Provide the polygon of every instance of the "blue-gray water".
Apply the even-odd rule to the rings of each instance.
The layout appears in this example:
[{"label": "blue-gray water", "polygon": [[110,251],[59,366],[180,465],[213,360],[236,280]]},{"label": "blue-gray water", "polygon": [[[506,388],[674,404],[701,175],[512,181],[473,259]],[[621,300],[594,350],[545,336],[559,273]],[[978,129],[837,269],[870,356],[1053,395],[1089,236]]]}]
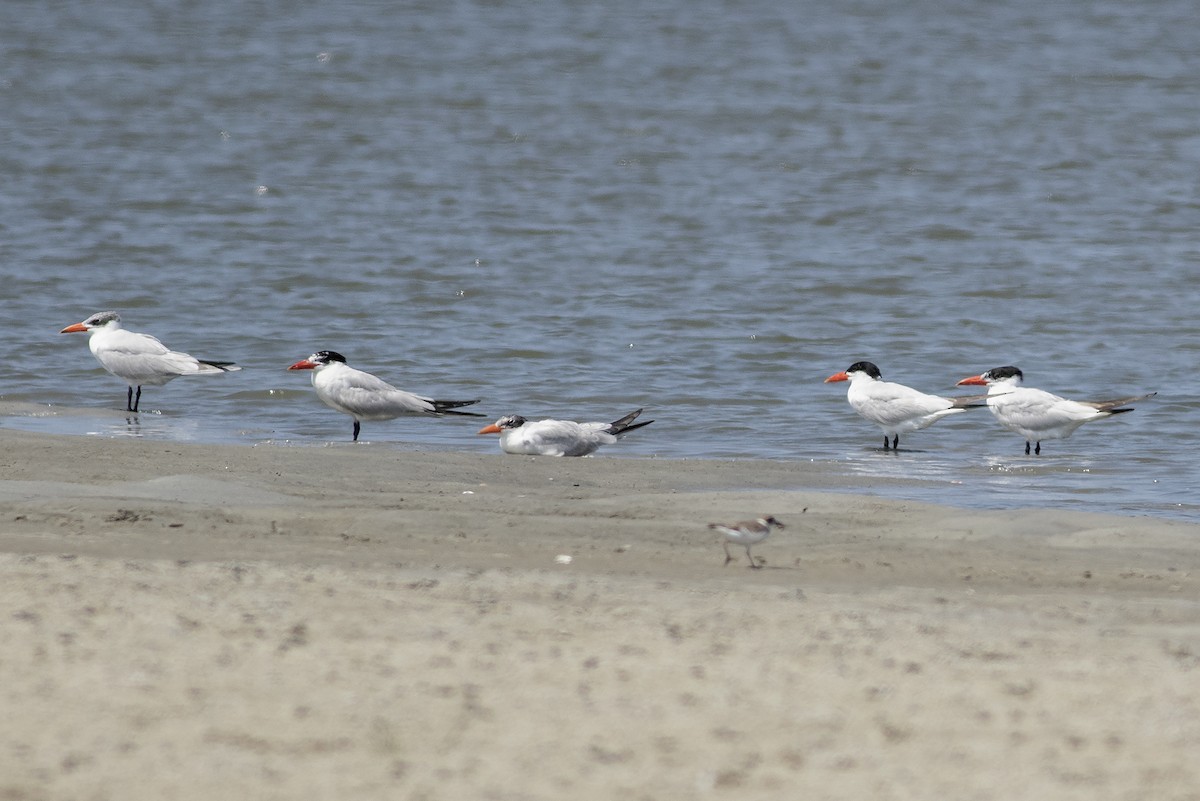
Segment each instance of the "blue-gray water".
[{"label": "blue-gray water", "polygon": [[[972,506],[1058,506],[1197,519],[1197,281],[1200,264],[1200,35],[1192,0],[1078,3],[716,2],[544,3],[82,2],[0,4],[0,254],[7,364],[0,397],[59,414],[6,416],[0,425],[28,430],[250,444],[348,441],[351,421],[317,403],[305,377],[283,368],[326,347],[405,389],[447,398],[481,397],[484,412],[610,420],[640,405],[657,421],[606,452],[611,455],[817,460],[836,471],[878,477],[881,492]],[[958,379],[1004,363],[1022,366],[1029,384],[1086,399],[1159,390],[1133,413],[1089,425],[1034,459],[982,409],[904,438],[902,454],[882,454],[880,432],[850,411],[844,387],[821,381],[859,358],[876,361],[888,379],[951,394]],[[93,361],[82,335],[59,336],[61,327],[111,307],[128,325],[202,357],[237,359],[244,372],[147,388],[138,424],[117,413],[126,390]],[[364,425],[364,439],[392,445],[493,451],[495,440],[474,437],[477,421],[410,419]]]}]

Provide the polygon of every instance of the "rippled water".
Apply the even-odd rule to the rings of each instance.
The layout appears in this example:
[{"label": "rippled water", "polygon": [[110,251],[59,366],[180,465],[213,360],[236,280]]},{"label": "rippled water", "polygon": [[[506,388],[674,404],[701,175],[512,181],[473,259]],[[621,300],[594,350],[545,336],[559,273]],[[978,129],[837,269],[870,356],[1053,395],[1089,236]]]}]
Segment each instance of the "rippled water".
[{"label": "rippled water", "polygon": [[[350,421],[317,403],[304,377],[283,368],[324,347],[402,387],[439,397],[481,397],[484,412],[610,420],[641,405],[656,422],[608,452],[638,456],[802,459],[881,479],[879,491],[975,506],[1065,506],[1197,519],[1195,452],[1200,141],[1200,32],[1191,2],[1051,4],[1017,0],[968,4],[683,2],[512,4],[477,3],[73,3],[0,5],[0,257],[9,357],[1,398],[19,405],[0,425],[42,431],[239,443],[348,441]],[[842,386],[821,381],[859,359],[876,361],[888,379],[951,394],[958,379],[1004,363],[1021,365],[1030,384],[1081,398],[1160,391],[1131,414],[1087,426],[1035,459],[981,410],[906,437],[901,454],[877,452],[881,434],[849,410]],[[58,336],[59,328],[109,307],[179,350],[239,361],[244,372],[147,389],[137,421],[118,414],[125,388],[98,368],[80,335]],[[473,423],[446,419],[364,423],[364,437],[379,444],[493,451]]]}]

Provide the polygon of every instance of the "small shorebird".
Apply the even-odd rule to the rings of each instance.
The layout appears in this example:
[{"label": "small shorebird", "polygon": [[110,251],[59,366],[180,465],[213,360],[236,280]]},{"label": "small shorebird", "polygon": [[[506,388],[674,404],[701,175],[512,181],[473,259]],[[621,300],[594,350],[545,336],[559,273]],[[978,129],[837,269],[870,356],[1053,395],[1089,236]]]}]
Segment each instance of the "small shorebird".
[{"label": "small shorebird", "polygon": [[924,429],[945,416],[963,412],[968,408],[982,407],[984,395],[949,398],[924,393],[901,384],[883,381],[878,367],[871,362],[861,361],[853,364],[848,368],[825,379],[825,383],[850,381],[846,399],[859,415],[879,426],[885,434],[883,450],[889,449],[898,450],[898,434]]},{"label": "small shorebird", "polygon": [[1077,401],[1064,398],[1040,389],[1023,386],[1023,372],[1015,366],[1003,366],[961,380],[957,384],[972,386],[982,385],[988,388],[987,404],[1000,424],[1026,438],[1025,453],[1031,453],[1031,444],[1036,443],[1032,453],[1040,454],[1042,440],[1067,438],[1084,423],[1133,410],[1127,404],[1157,395],[1155,393],[1104,401]]},{"label": "small shorebird", "polygon": [[289,366],[287,370],[312,370],[311,382],[319,399],[329,407],[353,417],[353,440],[357,442],[360,432],[360,422],[364,420],[387,420],[408,414],[485,416],[474,412],[461,412],[454,409],[477,403],[479,399],[463,401],[435,400],[400,390],[372,374],[348,366],[345,357],[335,351],[322,350]]},{"label": "small shorebird", "polygon": [[759,543],[767,539],[773,527],[781,529],[785,528],[784,524],[772,516],[768,516],[730,524],[710,523],[709,528],[720,532],[725,536],[722,544],[726,555],[725,566],[735,558],[730,554],[728,546],[730,542],[743,545],[752,568],[757,569],[761,567],[755,560],[751,553],[751,546]]},{"label": "small shorebird", "polygon": [[531,422],[518,415],[506,416],[479,430],[478,434],[500,434],[500,448],[508,454],[557,456],[584,456],[592,454],[602,446],[615,443],[627,432],[649,425],[652,421],[633,423],[643,410],[638,409],[613,422],[579,422],[549,419]]},{"label": "small shorebird", "polygon": [[89,333],[89,347],[93,355],[108,372],[126,382],[128,386],[126,411],[138,412],[142,386],[161,386],[180,376],[223,373],[241,370],[233,362],[201,360],[185,353],[172,351],[151,335],[129,331],[122,328],[119,314],[113,311],[95,313],[83,321],[63,328],[60,333]]}]

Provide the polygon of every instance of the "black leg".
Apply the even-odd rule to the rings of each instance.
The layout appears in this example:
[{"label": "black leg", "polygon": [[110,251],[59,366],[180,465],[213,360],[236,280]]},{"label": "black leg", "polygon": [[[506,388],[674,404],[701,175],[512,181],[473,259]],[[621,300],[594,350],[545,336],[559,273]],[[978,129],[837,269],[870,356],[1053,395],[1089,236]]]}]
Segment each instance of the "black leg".
[{"label": "black leg", "polygon": [[353,426],[353,441],[357,441],[359,437],[360,431],[360,422],[357,420],[355,420]]},{"label": "black leg", "polygon": [[135,411],[133,405],[133,387],[129,385],[127,392],[127,411]]},{"label": "black leg", "polygon": [[894,436],[892,444],[892,449],[894,450],[898,450],[898,434]]},{"label": "black leg", "polygon": [[885,451],[889,450],[889,440],[887,436],[885,434],[883,448]]},{"label": "black leg", "polygon": [[1031,443],[1027,441],[1025,447],[1025,455],[1029,455],[1031,451]]},{"label": "black leg", "polygon": [[136,391],[134,403],[134,411],[137,412],[140,406],[141,386],[139,385]]},{"label": "black leg", "polygon": [[1034,452],[1036,455],[1040,455],[1040,441],[1038,441],[1035,448]]}]

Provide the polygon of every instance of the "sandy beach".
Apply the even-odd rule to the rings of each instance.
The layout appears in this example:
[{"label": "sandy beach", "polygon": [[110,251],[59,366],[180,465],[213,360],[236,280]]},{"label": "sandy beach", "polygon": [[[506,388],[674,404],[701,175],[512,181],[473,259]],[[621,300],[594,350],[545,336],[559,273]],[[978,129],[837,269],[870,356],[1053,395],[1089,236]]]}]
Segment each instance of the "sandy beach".
[{"label": "sandy beach", "polygon": [[[1200,799],[1200,525],[1040,510],[981,511],[881,500],[806,463],[608,458],[562,459],[405,451],[385,445],[217,446],[38,435],[0,430],[0,572],[3,582],[0,669],[5,724],[0,735],[0,799],[664,799],[673,798],[972,799]],[[766,565],[751,571],[739,547],[730,565],[707,522],[741,519],[771,513],[789,526],[753,551]]]}]

